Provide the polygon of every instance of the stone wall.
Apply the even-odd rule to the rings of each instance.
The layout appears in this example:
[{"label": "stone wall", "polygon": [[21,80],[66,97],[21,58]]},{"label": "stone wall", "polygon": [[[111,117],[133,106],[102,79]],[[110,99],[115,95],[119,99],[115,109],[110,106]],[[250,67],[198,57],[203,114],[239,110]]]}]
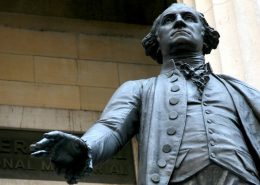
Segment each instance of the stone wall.
[{"label": "stone wall", "polygon": [[[58,130],[83,132],[93,124],[98,118],[105,105],[117,87],[125,81],[130,80],[150,77],[158,74],[160,69],[158,65],[148,57],[145,56],[143,48],[141,46],[141,40],[150,28],[146,26],[115,23],[77,20],[62,18],[44,17],[18,14],[0,13],[0,38],[1,42],[0,49],[0,128],[35,130]],[[0,184],[8,184],[13,185],[18,184],[47,184],[43,181],[17,180],[1,179]],[[134,152],[135,159],[138,157],[135,143]],[[52,182],[52,184],[66,184],[58,182]]]},{"label": "stone wall", "polygon": [[[158,73],[159,68],[152,60],[145,56],[140,41],[147,31],[147,27],[131,25],[102,23],[96,22],[84,22],[62,19],[56,19],[28,16],[27,21],[25,16],[21,18],[25,22],[22,26],[19,20],[19,16],[10,15],[6,24],[2,17],[2,27],[0,24],[0,38],[1,42],[0,49],[0,104],[11,105],[69,109],[84,110],[101,111],[111,95],[118,86],[125,81],[132,79],[144,78],[152,76]],[[41,22],[45,22],[37,25],[30,25],[29,22]],[[16,19],[17,25],[10,19]],[[63,25],[69,27],[62,30]]]}]

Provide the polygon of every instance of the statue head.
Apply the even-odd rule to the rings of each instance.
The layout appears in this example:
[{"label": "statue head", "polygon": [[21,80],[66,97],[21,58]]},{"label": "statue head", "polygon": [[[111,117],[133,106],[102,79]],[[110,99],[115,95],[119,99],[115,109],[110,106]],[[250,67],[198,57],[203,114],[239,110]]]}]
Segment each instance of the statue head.
[{"label": "statue head", "polygon": [[219,42],[219,33],[211,27],[210,27],[205,18],[203,14],[190,7],[183,4],[178,4],[174,3],[169,7],[161,14],[156,18],[150,31],[144,38],[142,41],[143,46],[145,49],[146,55],[150,56],[159,63],[161,64],[163,55],[168,52],[181,51],[188,51],[200,52],[204,55],[210,53],[212,49],[216,49]]}]

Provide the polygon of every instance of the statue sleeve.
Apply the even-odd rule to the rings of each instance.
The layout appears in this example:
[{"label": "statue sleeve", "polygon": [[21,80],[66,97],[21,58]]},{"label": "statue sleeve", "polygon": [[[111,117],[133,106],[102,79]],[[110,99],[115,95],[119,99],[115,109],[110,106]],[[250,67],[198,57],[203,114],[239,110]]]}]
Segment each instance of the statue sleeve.
[{"label": "statue sleeve", "polygon": [[130,81],[126,82],[118,88],[114,94],[105,108],[100,118],[81,138],[86,142],[90,149],[93,162],[93,166],[94,165],[103,161],[111,157],[115,154],[137,133],[139,129],[139,114],[141,103],[141,96],[142,84],[140,80],[138,81]]}]

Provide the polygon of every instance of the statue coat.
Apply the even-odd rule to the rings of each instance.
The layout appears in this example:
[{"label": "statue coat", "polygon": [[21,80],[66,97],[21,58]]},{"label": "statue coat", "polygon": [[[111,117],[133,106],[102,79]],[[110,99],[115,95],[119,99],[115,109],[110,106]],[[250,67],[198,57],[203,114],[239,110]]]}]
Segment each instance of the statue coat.
[{"label": "statue coat", "polygon": [[[100,119],[83,135],[82,139],[86,141],[92,150],[93,163],[97,164],[109,158],[122,148],[136,134],[139,142],[139,166],[138,185],[148,185],[156,183],[164,185],[168,184],[172,173],[176,164],[176,159],[179,149],[185,125],[186,113],[187,108],[186,91],[185,87],[181,88],[179,95],[180,101],[177,108],[172,109],[169,105],[167,86],[172,79],[172,72],[169,71],[152,78],[125,82],[113,95],[103,112]],[[255,165],[260,164],[260,92],[250,87],[244,83],[231,77],[223,75],[217,75],[213,74],[219,81],[223,83],[233,100],[240,119],[242,127],[241,129],[247,144],[254,159]],[[175,120],[178,120],[178,125],[175,136],[170,138],[165,133],[165,125],[170,124]],[[173,146],[167,153],[161,151],[165,140]],[[163,168],[158,167],[158,160],[162,158],[167,158],[167,166]]]}]

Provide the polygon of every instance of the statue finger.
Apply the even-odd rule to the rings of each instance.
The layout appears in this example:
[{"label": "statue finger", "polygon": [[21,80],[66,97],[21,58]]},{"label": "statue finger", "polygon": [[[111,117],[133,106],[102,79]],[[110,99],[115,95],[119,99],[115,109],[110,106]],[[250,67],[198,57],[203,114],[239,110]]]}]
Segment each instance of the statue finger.
[{"label": "statue finger", "polygon": [[55,144],[55,141],[52,139],[48,139],[44,138],[42,139],[36,143],[31,145],[30,148],[31,151],[40,150],[47,150]]},{"label": "statue finger", "polygon": [[62,139],[64,137],[64,133],[60,131],[50,131],[52,132],[45,133],[43,136],[44,138],[56,140]]},{"label": "statue finger", "polygon": [[31,153],[31,156],[36,157],[47,157],[51,154],[47,151],[45,150],[41,150]]},{"label": "statue finger", "polygon": [[77,184],[77,178],[73,177],[65,177],[66,180],[69,185]]},{"label": "statue finger", "polygon": [[68,170],[67,170],[64,176],[64,177],[69,185],[76,184],[77,184],[77,181],[80,177],[78,175],[71,173],[73,172],[68,172]]},{"label": "statue finger", "polygon": [[38,150],[37,149],[36,144],[31,144],[30,147],[30,152],[34,152]]}]

